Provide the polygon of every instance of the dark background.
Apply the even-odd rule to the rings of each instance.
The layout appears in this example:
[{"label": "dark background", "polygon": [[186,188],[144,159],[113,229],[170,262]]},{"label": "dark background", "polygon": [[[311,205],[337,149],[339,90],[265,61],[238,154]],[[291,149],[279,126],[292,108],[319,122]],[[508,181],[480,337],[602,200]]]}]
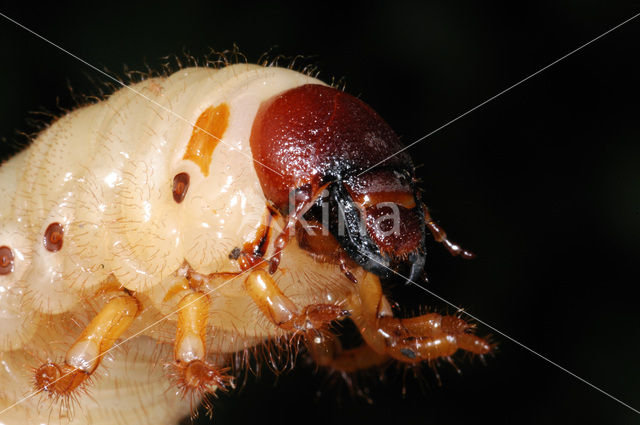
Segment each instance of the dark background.
[{"label": "dark background", "polygon": [[[421,168],[426,200],[451,237],[480,255],[472,262],[449,257],[443,249],[431,243],[427,267],[431,290],[634,407],[640,408],[639,332],[640,316],[636,294],[640,248],[640,130],[638,126],[640,17],[411,148],[410,152]],[[251,5],[239,2],[164,3],[29,4],[4,8],[3,12],[96,66],[122,74],[125,65],[132,69],[158,68],[164,55],[181,55],[184,50],[201,59],[209,49],[228,50],[235,42],[251,62],[266,52],[308,56],[304,62],[317,65],[323,79],[346,77],[347,89],[374,107],[408,144],[640,11],[638,2],[542,1],[516,6],[511,2],[430,2],[422,4],[402,1],[333,5],[325,2]],[[374,404],[352,397],[303,365],[277,379],[269,374],[250,382],[242,392],[222,397],[215,403],[214,424],[271,422],[313,424],[349,423],[466,424],[638,423],[638,415],[498,334],[499,353],[486,364],[460,359],[462,375],[443,365],[441,387],[428,369],[424,371],[426,390],[409,377],[406,397],[402,397],[402,375],[391,372],[387,382],[369,385]],[[91,79],[102,81],[103,76],[0,17],[0,135],[4,151],[23,139],[14,130],[33,131],[26,120],[30,111],[74,106],[67,85],[79,93],[96,93]],[[392,296],[412,308],[422,304],[445,311],[447,306],[417,288],[399,286]],[[481,325],[480,334],[493,333]]]}]

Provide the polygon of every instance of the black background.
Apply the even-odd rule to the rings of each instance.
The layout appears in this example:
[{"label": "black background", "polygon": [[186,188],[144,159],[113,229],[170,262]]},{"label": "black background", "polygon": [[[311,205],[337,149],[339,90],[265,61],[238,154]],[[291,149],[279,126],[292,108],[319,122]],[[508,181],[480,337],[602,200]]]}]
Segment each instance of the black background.
[{"label": "black background", "polygon": [[[443,249],[431,243],[428,258],[429,289],[640,410],[639,332],[640,318],[636,293],[640,247],[640,130],[638,126],[640,17],[529,80],[411,148],[432,212],[452,237],[480,255],[472,262],[449,257]],[[251,62],[266,52],[308,56],[303,62],[317,65],[324,80],[345,77],[347,90],[373,106],[409,144],[640,11],[638,2],[540,1],[514,7],[513,2],[377,2],[342,5],[321,2],[251,5],[247,3],[207,1],[200,3],[86,3],[27,4],[3,8],[3,12],[96,66],[122,74],[124,65],[143,71],[145,62],[157,70],[165,55],[181,55],[184,49],[199,59],[211,48],[224,51],[236,43]],[[219,398],[215,403],[214,424],[275,423],[327,424],[338,423],[468,424],[637,423],[640,416],[498,334],[499,353],[486,364],[461,360],[462,376],[443,365],[441,387],[429,370],[425,370],[426,390],[409,378],[407,397],[401,395],[401,376],[392,373],[387,382],[370,385],[374,404],[351,398],[303,365],[277,379],[269,374],[250,382],[243,391]],[[0,135],[4,152],[23,139],[15,131],[33,131],[26,120],[30,111],[74,106],[67,85],[79,93],[96,93],[90,78],[102,82],[106,78],[0,17]],[[414,287],[397,287],[392,296],[411,308],[423,305],[446,311],[446,305]],[[481,325],[480,334],[496,333]]]}]

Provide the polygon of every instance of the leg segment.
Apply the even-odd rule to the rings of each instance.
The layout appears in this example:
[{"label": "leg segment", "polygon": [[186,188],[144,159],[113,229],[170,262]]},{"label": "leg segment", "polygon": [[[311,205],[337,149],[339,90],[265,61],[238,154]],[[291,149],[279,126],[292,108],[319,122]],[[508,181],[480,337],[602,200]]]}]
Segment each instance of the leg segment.
[{"label": "leg segment", "polygon": [[134,295],[126,294],[111,299],[86,327],[80,336],[67,352],[64,364],[47,363],[39,367],[35,372],[35,389],[47,391],[54,397],[69,396],[77,389],[82,386],[97,368],[106,352],[110,350],[116,341],[130,325],[141,309],[140,305]]},{"label": "leg segment", "polygon": [[428,208],[424,205],[423,210],[424,210],[425,224],[437,242],[442,243],[452,256],[459,256],[465,259],[471,259],[475,257],[475,254],[470,251],[464,250],[458,245],[450,241],[447,237],[446,233],[443,228],[436,224],[430,215]]},{"label": "leg segment", "polygon": [[[321,366],[326,366],[345,372],[352,372],[382,364],[390,359],[385,353],[378,353],[365,344],[353,349],[344,350],[336,336],[325,328],[329,323],[347,316],[349,312],[338,306],[330,304],[316,304],[307,306],[300,313],[297,307],[280,289],[271,275],[263,270],[253,270],[245,281],[245,288],[262,312],[273,323],[282,329],[289,331],[300,331],[304,333],[304,340],[310,354],[316,363]],[[383,302],[382,310],[389,309],[388,303]]]},{"label": "leg segment", "polygon": [[206,360],[206,337],[210,303],[208,295],[197,292],[190,292],[182,298],[178,304],[178,319],[177,330],[174,348],[174,368],[178,385],[184,394],[195,392],[196,394],[213,393],[218,389],[225,391],[228,385],[232,385],[232,377],[226,374],[228,368],[223,369],[209,364]]},{"label": "leg segment", "polygon": [[305,344],[309,353],[317,365],[348,373],[356,372],[362,370],[381,365],[389,361],[389,356],[383,354],[379,354],[366,344],[363,344],[355,348],[344,350],[340,342],[336,336],[328,332],[305,338]]},{"label": "leg segment", "polygon": [[459,349],[480,355],[490,353],[493,347],[488,341],[471,333],[474,326],[455,316],[432,313],[408,319],[395,318],[383,311],[388,303],[383,295],[379,280],[375,275],[368,273],[359,284],[359,294],[350,299],[349,306],[353,314],[353,320],[359,328],[362,336],[366,343],[378,354],[387,355],[404,362],[413,363],[432,360],[442,357],[446,358],[452,355]]},{"label": "leg segment", "polygon": [[349,314],[340,306],[329,304],[316,304],[307,306],[300,313],[297,307],[280,289],[271,275],[263,270],[252,270],[244,282],[245,289],[262,312],[270,321],[280,328],[289,331],[305,331],[316,329],[321,329],[331,322]]}]

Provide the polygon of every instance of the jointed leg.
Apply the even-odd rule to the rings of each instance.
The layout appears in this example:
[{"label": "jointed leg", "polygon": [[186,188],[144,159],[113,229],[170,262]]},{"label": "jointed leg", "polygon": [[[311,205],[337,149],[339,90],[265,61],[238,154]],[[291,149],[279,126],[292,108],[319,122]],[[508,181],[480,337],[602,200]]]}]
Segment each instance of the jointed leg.
[{"label": "jointed leg", "polygon": [[321,366],[329,366],[337,370],[349,372],[367,368],[384,363],[390,358],[386,355],[377,353],[365,344],[353,349],[344,350],[336,336],[326,329],[328,323],[346,317],[350,313],[339,306],[328,304],[316,304],[307,306],[300,312],[294,303],[284,295],[270,274],[263,270],[256,270],[251,272],[245,282],[245,288],[263,313],[270,321],[283,330],[303,332],[305,343],[310,354],[317,364]]},{"label": "jointed leg", "polygon": [[389,361],[390,357],[386,355],[378,353],[366,344],[350,349],[345,350],[336,336],[329,332],[325,332],[314,336],[305,337],[305,344],[310,355],[317,365],[348,373],[354,372],[381,365]]},{"label": "jointed leg", "polygon": [[75,390],[80,388],[97,368],[106,352],[110,350],[116,341],[127,329],[141,310],[140,305],[135,297],[129,293],[123,294],[111,299],[86,327],[80,336],[66,353],[64,364],[48,363],[44,364],[35,371],[35,383],[36,389],[46,391],[55,397],[72,396]]},{"label": "jointed leg", "polygon": [[245,289],[262,312],[270,321],[280,328],[289,331],[305,331],[322,329],[331,322],[349,314],[340,306],[329,304],[316,304],[307,306],[300,312],[297,307],[280,289],[273,278],[267,271],[257,269],[250,272],[244,283]]},{"label": "jointed leg", "polygon": [[178,317],[177,330],[174,348],[174,367],[176,371],[176,380],[183,393],[195,392],[201,394],[214,392],[219,389],[224,391],[228,385],[232,385],[232,377],[226,374],[228,368],[220,368],[209,363],[206,359],[206,337],[210,303],[208,295],[197,292],[190,292],[182,298],[178,304]]},{"label": "jointed leg", "polygon": [[359,284],[359,294],[350,299],[349,305],[354,321],[359,328],[362,336],[365,341],[373,350],[382,355],[388,355],[398,360],[411,363],[432,360],[442,357],[449,357],[460,349],[476,354],[487,354],[491,352],[492,346],[488,341],[471,333],[474,327],[458,317],[449,315],[445,316],[435,313],[431,313],[408,319],[395,318],[388,314],[382,314],[385,303],[379,280],[375,275],[368,273]]}]

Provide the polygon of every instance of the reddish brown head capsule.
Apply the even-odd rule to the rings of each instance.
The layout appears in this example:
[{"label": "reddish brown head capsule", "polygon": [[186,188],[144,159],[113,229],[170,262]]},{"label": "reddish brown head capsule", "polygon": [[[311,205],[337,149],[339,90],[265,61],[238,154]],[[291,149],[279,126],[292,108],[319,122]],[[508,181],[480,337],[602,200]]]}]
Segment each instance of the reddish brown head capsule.
[{"label": "reddish brown head capsule", "polygon": [[64,231],[60,223],[51,223],[47,228],[44,235],[43,243],[46,249],[51,252],[56,252],[60,250],[62,246],[63,242],[63,235]]},{"label": "reddish brown head capsule", "polygon": [[310,84],[289,90],[264,102],[259,109],[251,132],[251,145],[255,167],[265,195],[282,213],[291,215],[298,207],[290,205],[290,191],[316,205],[304,216],[322,222],[322,218],[314,216],[316,207],[329,197],[329,230],[349,256],[366,269],[382,276],[388,275],[387,267],[405,261],[410,261],[412,278],[419,276],[424,262],[425,229],[421,203],[413,186],[414,167],[406,151],[387,158],[403,148],[397,136],[384,120],[367,105],[358,99],[334,88]]}]

